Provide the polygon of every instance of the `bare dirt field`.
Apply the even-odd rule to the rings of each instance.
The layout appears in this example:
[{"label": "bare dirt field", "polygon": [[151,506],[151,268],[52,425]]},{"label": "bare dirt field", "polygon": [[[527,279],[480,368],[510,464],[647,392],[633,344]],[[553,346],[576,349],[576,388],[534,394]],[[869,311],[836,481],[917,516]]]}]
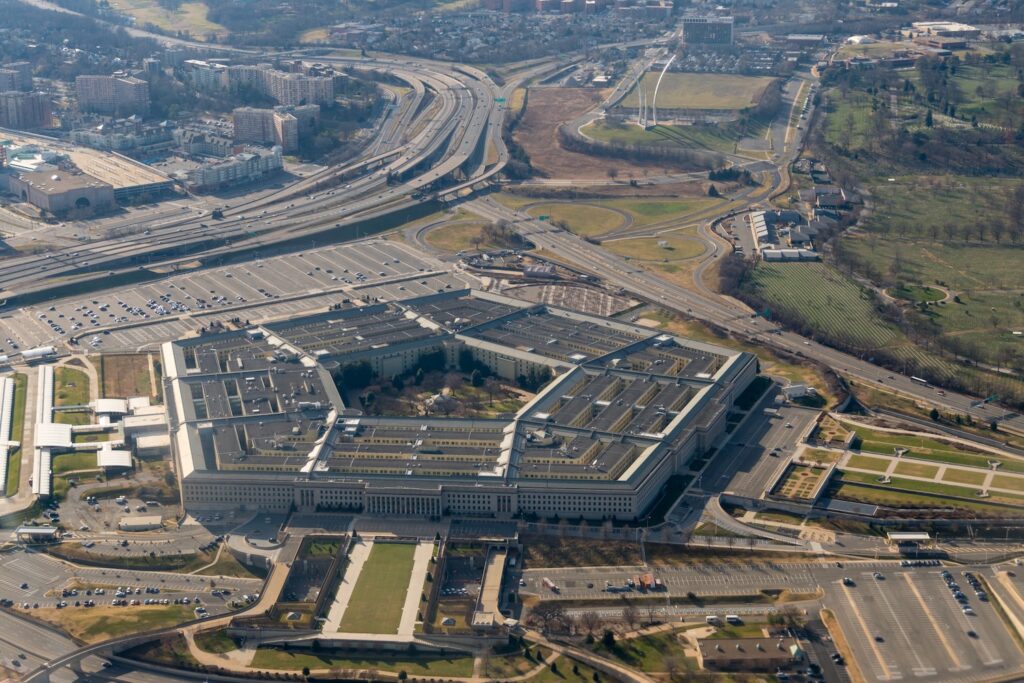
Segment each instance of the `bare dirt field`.
[{"label": "bare dirt field", "polygon": [[145,354],[118,355],[101,355],[101,372],[102,382],[101,393],[103,397],[118,398],[125,398],[137,396],[149,396],[153,394],[150,380],[149,365],[149,357]]},{"label": "bare dirt field", "polygon": [[604,91],[574,88],[536,88],[529,91],[526,112],[515,134],[515,139],[527,152],[535,169],[541,174],[551,178],[597,179],[608,178],[607,171],[611,166],[617,169],[619,178],[626,178],[631,174],[638,179],[643,178],[645,174],[660,174],[664,172],[664,164],[640,165],[623,160],[598,157],[567,151],[560,147],[557,140],[557,128],[559,124],[573,119],[597,105],[605,95]]}]

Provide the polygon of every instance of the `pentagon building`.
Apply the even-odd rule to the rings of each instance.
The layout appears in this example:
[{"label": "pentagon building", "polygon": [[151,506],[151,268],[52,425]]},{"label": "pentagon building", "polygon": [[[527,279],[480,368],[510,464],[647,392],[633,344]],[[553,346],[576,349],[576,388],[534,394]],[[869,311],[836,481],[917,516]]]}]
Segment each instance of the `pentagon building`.
[{"label": "pentagon building", "polygon": [[[234,509],[277,511],[341,510],[397,517],[464,515],[506,518],[522,515],[628,519],[642,515],[657,499],[670,475],[683,470],[689,459],[710,449],[725,431],[727,411],[758,373],[756,357],[607,319],[465,289],[396,302],[346,306],[321,314],[164,344],[162,354],[169,408],[169,426],[186,508],[191,511]],[[443,417],[438,410],[427,416],[365,415],[360,405],[348,406],[332,377],[356,365],[373,371],[378,383],[410,372],[427,353],[441,359],[451,369],[471,358],[505,380],[540,378],[537,393],[515,413],[495,418]]]}]

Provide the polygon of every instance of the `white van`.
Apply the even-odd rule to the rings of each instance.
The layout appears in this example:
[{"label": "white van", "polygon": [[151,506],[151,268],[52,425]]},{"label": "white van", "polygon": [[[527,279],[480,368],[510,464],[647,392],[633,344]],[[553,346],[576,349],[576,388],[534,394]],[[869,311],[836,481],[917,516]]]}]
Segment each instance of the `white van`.
[{"label": "white van", "polygon": [[716,615],[710,615],[705,618],[706,624],[713,625],[717,626],[722,624],[722,621],[720,617]]},{"label": "white van", "polygon": [[743,623],[741,618],[737,615],[726,615],[725,619],[728,624],[733,625],[739,625]]}]

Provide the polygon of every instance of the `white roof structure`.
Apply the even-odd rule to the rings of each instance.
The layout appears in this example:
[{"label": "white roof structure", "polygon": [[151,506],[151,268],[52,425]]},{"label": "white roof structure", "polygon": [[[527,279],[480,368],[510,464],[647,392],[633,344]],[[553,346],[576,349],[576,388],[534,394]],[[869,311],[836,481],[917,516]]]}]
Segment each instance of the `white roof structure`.
[{"label": "white roof structure", "polygon": [[94,410],[97,415],[103,414],[110,415],[124,415],[128,414],[128,401],[123,399],[99,398],[95,401]]},{"label": "white roof structure", "polygon": [[72,447],[72,425],[56,423],[37,423],[35,427],[34,436],[34,446],[41,448],[63,448],[68,449]]},{"label": "white roof structure", "polygon": [[150,397],[146,396],[140,396],[138,397],[131,397],[127,399],[128,407],[130,411],[134,414],[141,409],[151,407]]},{"label": "white roof structure", "polygon": [[101,468],[115,467],[132,468],[132,455],[130,450],[116,450],[111,448],[109,443],[105,443],[97,453],[97,466]]}]

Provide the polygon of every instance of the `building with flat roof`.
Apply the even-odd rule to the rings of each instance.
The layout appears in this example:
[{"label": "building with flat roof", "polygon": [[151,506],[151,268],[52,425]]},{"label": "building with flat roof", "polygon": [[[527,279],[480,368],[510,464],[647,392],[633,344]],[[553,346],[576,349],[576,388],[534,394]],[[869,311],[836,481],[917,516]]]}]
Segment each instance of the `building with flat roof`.
[{"label": "building with flat roof", "polygon": [[149,109],[149,85],[147,81],[121,73],[110,75],[81,75],[76,78],[76,91],[80,111],[122,116],[136,115],[145,115]]},{"label": "building with flat roof", "polygon": [[733,36],[734,18],[730,16],[681,16],[683,30],[683,40],[688,44],[715,45],[731,45],[734,40]]},{"label": "building with flat roof", "polygon": [[114,190],[113,186],[85,173],[56,170],[45,170],[18,174],[9,179],[10,191],[38,208],[58,216],[63,216],[72,213],[79,215],[92,215],[113,209],[115,205]]},{"label": "building with flat roof", "polygon": [[804,655],[797,641],[789,637],[781,638],[737,638],[701,639],[697,640],[698,662],[702,668],[718,671],[775,672],[788,666],[802,662]]},{"label": "building with flat roof", "polygon": [[[234,509],[275,511],[339,509],[399,517],[426,517],[453,514],[489,517],[548,516],[632,519],[643,515],[658,498],[670,476],[684,469],[690,458],[708,452],[725,432],[726,416],[734,400],[757,375],[756,357],[607,319],[465,289],[394,302],[355,306],[242,330],[163,344],[161,353],[169,388],[168,423],[187,510]],[[535,396],[513,414],[484,417],[450,417],[444,393],[426,399],[427,415],[365,414],[360,405],[347,405],[332,376],[348,377],[347,369],[361,367],[383,383],[412,373],[426,357],[452,368],[469,360],[505,381],[538,387]]]}]

